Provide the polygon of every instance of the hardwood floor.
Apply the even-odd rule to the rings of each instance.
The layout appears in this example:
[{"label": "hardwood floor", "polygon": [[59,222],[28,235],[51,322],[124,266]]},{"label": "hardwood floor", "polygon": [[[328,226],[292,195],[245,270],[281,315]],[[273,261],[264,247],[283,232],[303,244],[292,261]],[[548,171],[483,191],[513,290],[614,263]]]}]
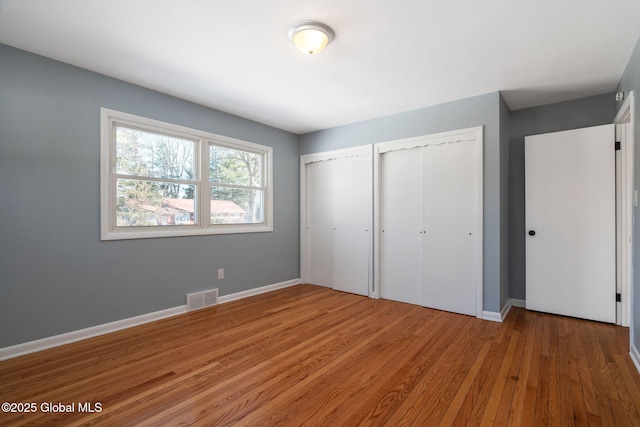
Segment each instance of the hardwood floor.
[{"label": "hardwood floor", "polygon": [[[309,285],[299,285],[87,340],[0,363],[0,402],[36,403],[36,413],[0,413],[0,425],[223,425],[352,426],[356,425],[423,426],[581,425],[640,426],[640,377],[629,356],[628,328],[533,312],[514,307],[503,324],[390,301],[371,299]],[[74,405],[73,412],[42,412],[48,403]],[[101,403],[101,412],[80,412],[79,402]]]}]

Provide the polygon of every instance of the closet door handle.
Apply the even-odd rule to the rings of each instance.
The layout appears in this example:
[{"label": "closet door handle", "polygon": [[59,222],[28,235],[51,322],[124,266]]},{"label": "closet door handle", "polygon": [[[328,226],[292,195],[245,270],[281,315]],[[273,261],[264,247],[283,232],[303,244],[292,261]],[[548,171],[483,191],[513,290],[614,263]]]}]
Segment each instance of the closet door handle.
[{"label": "closet door handle", "polygon": [[535,236],[536,234],[537,233],[533,230],[531,230],[527,233],[531,236]]}]

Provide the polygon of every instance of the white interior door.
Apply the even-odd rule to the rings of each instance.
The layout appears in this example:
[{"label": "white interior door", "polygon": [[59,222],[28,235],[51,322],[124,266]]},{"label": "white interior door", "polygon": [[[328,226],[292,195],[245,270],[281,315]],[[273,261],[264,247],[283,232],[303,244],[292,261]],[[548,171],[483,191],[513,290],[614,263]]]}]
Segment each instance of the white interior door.
[{"label": "white interior door", "polygon": [[612,124],[596,127],[525,137],[526,229],[528,233],[526,247],[526,307],[533,310],[615,323],[615,244],[615,179],[614,128]]},{"label": "white interior door", "polygon": [[319,161],[306,165],[307,202],[307,216],[306,220],[307,226],[307,249],[306,253],[307,261],[307,276],[306,281],[316,285],[332,287],[333,275],[333,176],[331,161]]},{"label": "white interior door", "polygon": [[371,156],[352,156],[335,159],[331,161],[334,187],[334,199],[332,205],[334,209],[333,246],[333,289],[368,296],[371,265],[371,239],[372,197]]},{"label": "white interior door", "polygon": [[381,298],[421,305],[422,257],[421,241],[422,233],[422,147],[404,150],[392,151],[383,154],[380,161],[381,173],[381,247],[380,251],[381,265]]},{"label": "white interior door", "polygon": [[424,230],[422,236],[423,246],[422,305],[429,307],[476,316],[476,258],[475,254],[476,238],[477,199],[475,141],[460,141],[455,143],[426,145],[423,149],[423,195],[424,199],[423,218]]}]

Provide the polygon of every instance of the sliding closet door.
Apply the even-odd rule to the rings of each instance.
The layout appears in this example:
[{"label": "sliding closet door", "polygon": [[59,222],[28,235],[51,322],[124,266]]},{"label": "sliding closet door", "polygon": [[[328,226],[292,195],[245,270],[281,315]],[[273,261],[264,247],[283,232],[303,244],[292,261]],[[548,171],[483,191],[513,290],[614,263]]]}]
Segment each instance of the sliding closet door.
[{"label": "sliding closet door", "polygon": [[376,245],[380,268],[375,287],[383,298],[476,316],[482,309],[482,128],[478,127],[376,144],[378,193],[376,208],[380,230]]},{"label": "sliding closet door", "polygon": [[332,287],[333,276],[333,177],[331,161],[320,161],[306,164],[307,204],[307,243],[306,247],[307,269],[306,282],[322,286]]},{"label": "sliding closet door", "polygon": [[476,315],[476,264],[475,255],[476,237],[477,199],[475,141],[459,141],[450,143],[426,145],[422,150],[423,168],[423,219],[422,250],[423,254],[422,285],[422,305],[433,308],[465,314]]},{"label": "sliding closet door", "polygon": [[381,254],[381,298],[421,305],[421,274],[422,258],[421,254],[422,226],[422,147],[388,152],[381,155],[380,163],[381,171]]},{"label": "sliding closet door", "polygon": [[372,146],[367,146],[301,156],[301,162],[303,218],[303,234],[301,243],[302,275],[304,280],[309,283],[333,288],[337,290],[368,296],[371,288],[372,276],[372,236],[373,206],[372,197],[373,177]]},{"label": "sliding closet door", "polygon": [[371,156],[354,156],[336,159],[331,161],[333,165],[332,169],[334,193],[333,207],[334,211],[333,244],[333,289],[364,295],[368,295],[371,264],[371,229],[372,207],[371,174]]}]

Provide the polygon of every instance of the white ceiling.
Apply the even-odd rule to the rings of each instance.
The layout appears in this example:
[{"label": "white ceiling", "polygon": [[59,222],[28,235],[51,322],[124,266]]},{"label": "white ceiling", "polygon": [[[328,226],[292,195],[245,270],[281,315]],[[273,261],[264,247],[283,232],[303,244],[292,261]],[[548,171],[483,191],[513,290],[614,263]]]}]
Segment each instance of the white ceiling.
[{"label": "white ceiling", "polygon": [[[512,110],[614,91],[640,33],[640,0],[217,0],[0,0],[0,42],[97,72],[296,133],[309,132],[500,90]],[[288,40],[287,31],[297,22],[309,19],[318,20],[332,27],[336,37],[324,52],[313,56],[302,55]]]}]

